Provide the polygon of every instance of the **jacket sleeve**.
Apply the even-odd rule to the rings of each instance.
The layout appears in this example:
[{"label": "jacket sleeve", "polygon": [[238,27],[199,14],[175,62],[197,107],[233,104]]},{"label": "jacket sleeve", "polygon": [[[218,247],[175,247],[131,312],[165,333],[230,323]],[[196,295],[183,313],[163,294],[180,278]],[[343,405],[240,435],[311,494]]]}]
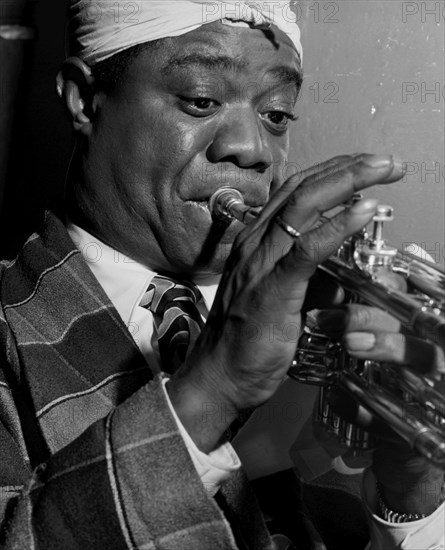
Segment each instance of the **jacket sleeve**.
[{"label": "jacket sleeve", "polygon": [[[161,550],[236,549],[231,529],[220,511],[201,483],[170,411],[160,378],[143,387],[101,420],[92,425],[76,439],[31,472],[10,422],[2,422],[0,435],[1,453],[1,477],[4,481],[0,496],[1,528],[0,547],[5,549],[68,550],[141,548]],[[6,383],[2,382],[2,407],[11,397]]]}]

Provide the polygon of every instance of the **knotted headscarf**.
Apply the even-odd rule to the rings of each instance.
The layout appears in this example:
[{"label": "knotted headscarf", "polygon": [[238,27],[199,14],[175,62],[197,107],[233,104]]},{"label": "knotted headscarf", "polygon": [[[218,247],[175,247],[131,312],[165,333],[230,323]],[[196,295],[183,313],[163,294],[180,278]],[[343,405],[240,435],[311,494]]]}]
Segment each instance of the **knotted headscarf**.
[{"label": "knotted headscarf", "polygon": [[267,28],[274,25],[287,34],[293,43],[302,61],[302,49],[296,13],[292,10],[295,2],[288,0],[253,1],[249,0],[220,0],[216,1],[196,0],[71,0],[68,10],[68,55],[78,57],[91,66],[135,45],[168,37],[174,37],[188,33],[206,24],[219,21],[229,24],[248,26],[256,28]]}]

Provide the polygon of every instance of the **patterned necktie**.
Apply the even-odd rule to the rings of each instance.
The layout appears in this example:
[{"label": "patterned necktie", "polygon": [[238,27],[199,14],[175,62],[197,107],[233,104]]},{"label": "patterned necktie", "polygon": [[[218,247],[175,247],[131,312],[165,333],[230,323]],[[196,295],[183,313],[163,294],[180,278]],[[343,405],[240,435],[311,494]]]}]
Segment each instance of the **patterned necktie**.
[{"label": "patterned necktie", "polygon": [[202,297],[200,291],[193,283],[184,281],[176,281],[167,277],[156,275],[149,286],[147,291],[142,300],[140,305],[148,308],[153,312],[154,322],[158,332],[158,343],[163,372],[171,374],[185,361],[188,351],[192,349],[204,325],[200,314],[197,308],[197,304]]}]

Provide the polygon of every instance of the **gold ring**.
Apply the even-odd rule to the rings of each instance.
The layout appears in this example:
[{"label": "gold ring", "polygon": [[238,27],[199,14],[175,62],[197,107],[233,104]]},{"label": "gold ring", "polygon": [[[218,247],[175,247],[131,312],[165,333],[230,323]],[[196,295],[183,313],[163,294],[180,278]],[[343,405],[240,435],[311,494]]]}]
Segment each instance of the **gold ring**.
[{"label": "gold ring", "polygon": [[301,235],[301,233],[295,229],[295,228],[283,221],[283,219],[279,216],[275,216],[274,220],[287,234],[293,238],[299,238]]}]

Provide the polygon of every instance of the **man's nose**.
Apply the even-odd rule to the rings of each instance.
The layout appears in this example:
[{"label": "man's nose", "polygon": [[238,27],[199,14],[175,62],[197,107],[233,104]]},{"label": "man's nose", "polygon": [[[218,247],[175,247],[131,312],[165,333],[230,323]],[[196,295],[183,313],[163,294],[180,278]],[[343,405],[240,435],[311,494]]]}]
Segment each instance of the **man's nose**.
[{"label": "man's nose", "polygon": [[241,168],[255,170],[261,172],[266,170],[273,162],[273,157],[271,149],[267,145],[267,132],[262,123],[257,113],[250,110],[236,110],[219,126],[212,142],[207,151],[208,160],[213,163],[217,163],[226,162],[234,164]]}]

